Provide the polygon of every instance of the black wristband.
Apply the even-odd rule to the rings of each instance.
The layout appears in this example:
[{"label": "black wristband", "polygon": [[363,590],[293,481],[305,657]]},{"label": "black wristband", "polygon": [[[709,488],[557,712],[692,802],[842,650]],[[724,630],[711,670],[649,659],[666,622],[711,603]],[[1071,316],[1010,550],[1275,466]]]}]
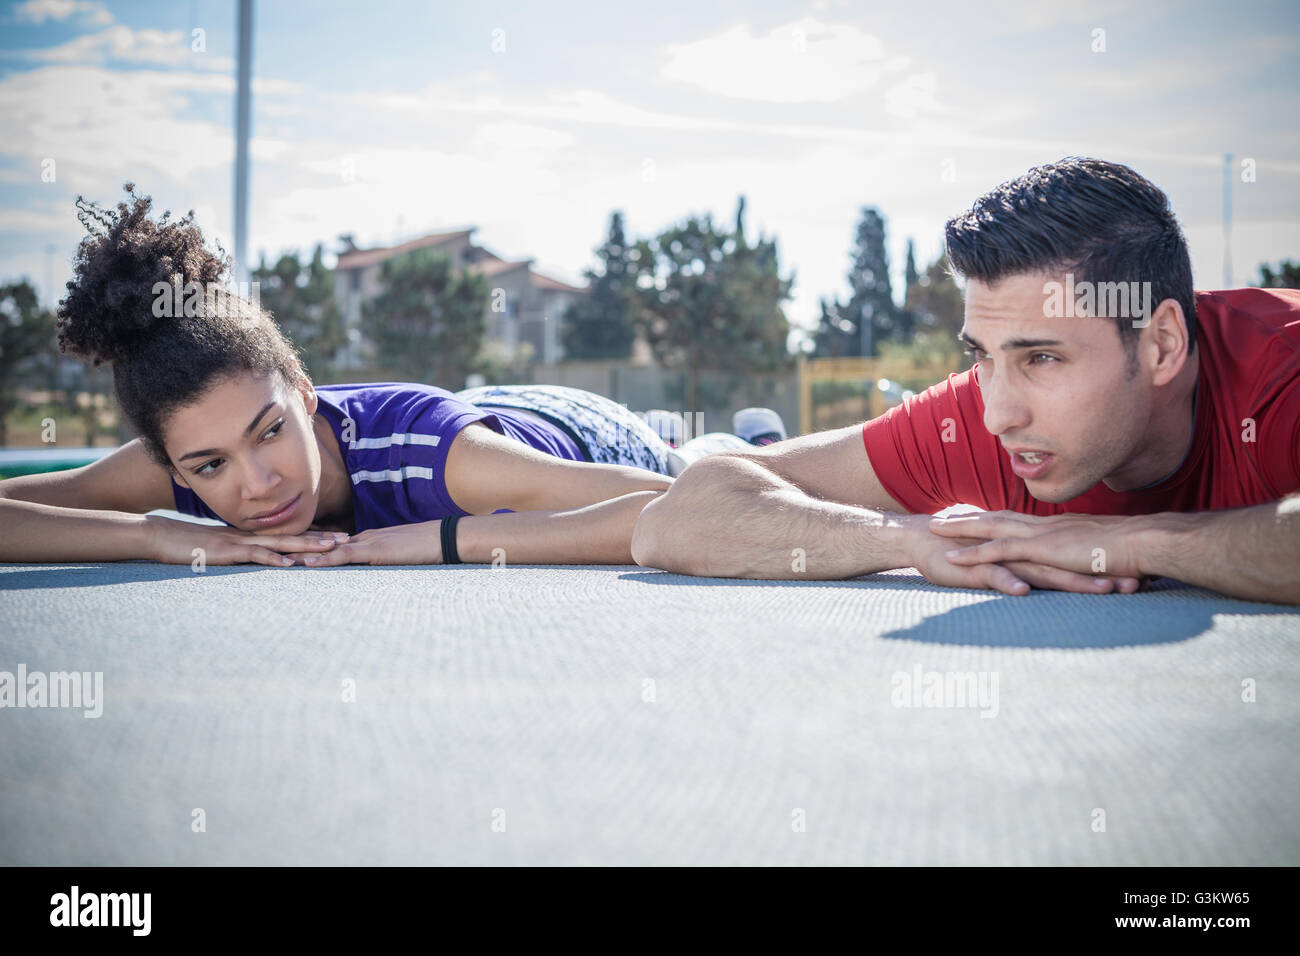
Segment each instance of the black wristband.
[{"label": "black wristband", "polygon": [[456,526],[462,515],[453,515],[441,520],[440,529],[442,560],[442,564],[456,564],[463,563],[457,551],[456,542]]}]

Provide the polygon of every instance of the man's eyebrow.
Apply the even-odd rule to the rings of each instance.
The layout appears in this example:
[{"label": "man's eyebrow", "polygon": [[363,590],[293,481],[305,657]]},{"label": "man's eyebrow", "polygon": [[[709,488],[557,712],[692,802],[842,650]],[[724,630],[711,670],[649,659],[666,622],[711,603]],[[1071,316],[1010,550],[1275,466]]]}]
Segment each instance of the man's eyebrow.
[{"label": "man's eyebrow", "polygon": [[[277,404],[274,400],[262,408],[251,423],[245,429],[244,436],[247,437],[256,428],[258,424],[269,410]],[[178,461],[184,461],[191,458],[207,456],[220,453],[221,449],[206,449],[189,453],[179,458]]]},{"label": "man's eyebrow", "polygon": [[[1003,352],[1021,349],[1047,347],[1057,347],[1066,346],[1064,342],[1052,339],[1037,339],[1015,338],[1003,343],[1001,348]],[[986,351],[983,347],[962,330],[957,336],[960,341],[980,351]]]}]

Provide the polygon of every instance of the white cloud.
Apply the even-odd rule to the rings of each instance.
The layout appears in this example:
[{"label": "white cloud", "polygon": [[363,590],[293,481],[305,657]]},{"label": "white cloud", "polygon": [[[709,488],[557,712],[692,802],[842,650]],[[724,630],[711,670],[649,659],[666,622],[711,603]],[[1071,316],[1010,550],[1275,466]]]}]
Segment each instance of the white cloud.
[{"label": "white cloud", "polygon": [[[992,0],[990,5],[996,12],[985,17],[989,30],[997,33],[1012,34],[1031,32],[1082,24],[1105,27],[1111,15],[1121,16],[1129,13],[1130,5],[1126,0],[1095,0],[1088,4],[1046,4],[1038,0]],[[1144,12],[1149,15],[1155,12],[1156,4],[1148,2]]]},{"label": "white cloud", "polygon": [[886,66],[898,67],[897,61],[884,62],[884,47],[879,39],[848,24],[829,24],[813,18],[806,18],[773,28],[766,35],[752,35],[748,26],[741,24],[717,36],[689,43],[670,45],[660,74],[666,79],[695,86],[718,95],[740,99],[782,103],[811,102],[835,102],[874,87]]},{"label": "white cloud", "polygon": [[490,152],[537,159],[571,145],[575,141],[572,134],[533,124],[515,123],[487,123],[478,127],[475,138],[472,145]]},{"label": "white cloud", "polygon": [[67,209],[48,208],[42,209],[6,209],[3,220],[3,230],[7,232],[56,232],[68,229],[70,217]]},{"label": "white cloud", "polygon": [[[918,117],[927,112],[942,112],[945,122],[900,129],[862,125],[832,126],[793,122],[773,123],[738,121],[709,116],[647,110],[599,91],[583,89],[547,92],[543,101],[529,100],[525,94],[509,97],[475,93],[462,84],[433,84],[417,94],[361,93],[342,94],[334,99],[339,107],[389,111],[413,117],[453,113],[484,116],[506,116],[529,120],[650,130],[734,134],[740,142],[744,136],[774,137],[806,144],[831,143],[865,146],[889,146],[904,138],[911,146],[942,148],[948,156],[955,150],[990,152],[1029,151],[1056,159],[1078,148],[1079,140],[1028,135],[994,135],[969,129],[983,129],[985,122],[974,123],[935,102],[931,91],[938,83],[930,73],[912,75],[886,92],[886,107]],[[1091,148],[1188,165],[1212,165],[1222,157],[1212,152],[1171,152],[1159,149],[1134,148],[1122,139],[1126,131],[1117,127],[1109,131],[1115,138]],[[1145,131],[1132,142],[1145,142]]]},{"label": "white cloud", "polygon": [[[274,172],[285,188],[276,189],[257,228],[257,246],[274,252],[313,240],[329,240],[343,232],[353,232],[361,245],[389,243],[396,220],[419,233],[455,226],[477,225],[490,232],[489,221],[513,219],[522,222],[525,233],[544,222],[549,230],[570,227],[565,207],[573,186],[551,161],[573,138],[541,128],[519,125],[485,124],[458,151],[376,146],[357,147],[338,140],[294,144],[297,169]],[[501,233],[478,237],[506,255],[530,255],[523,247],[510,248],[511,240]],[[584,247],[596,244],[590,236],[584,236]]]},{"label": "white cloud", "polygon": [[[228,168],[233,154],[233,135],[228,125],[203,119],[194,106],[194,97],[216,96],[224,101],[233,91],[233,77],[218,74],[149,70],[119,71],[90,66],[49,66],[0,79],[0,115],[6,116],[5,135],[0,141],[0,154],[20,168],[38,169],[42,158],[54,158],[59,183],[75,183],[75,189],[89,194],[115,192],[125,179],[163,177],[182,182],[198,171]],[[278,138],[254,137],[251,150],[258,160],[278,158],[287,148]],[[294,91],[294,84],[270,84],[276,92]]]},{"label": "white cloud", "polygon": [[108,24],[113,22],[113,17],[101,3],[84,0],[28,0],[14,8],[15,17],[21,21],[39,24],[47,20],[56,21],[63,21],[76,14],[84,15],[89,22],[96,24]]},{"label": "white cloud", "polygon": [[885,96],[886,112],[904,119],[912,119],[923,113],[938,112],[942,109],[936,98],[938,84],[937,76],[933,71],[910,75],[887,90]]},{"label": "white cloud", "polygon": [[212,57],[205,53],[191,50],[191,34],[182,30],[163,31],[152,29],[133,30],[125,25],[117,24],[97,33],[83,35],[57,46],[26,51],[25,57],[39,62],[83,65],[101,63],[108,60],[228,72],[234,69],[233,61],[228,58]]}]

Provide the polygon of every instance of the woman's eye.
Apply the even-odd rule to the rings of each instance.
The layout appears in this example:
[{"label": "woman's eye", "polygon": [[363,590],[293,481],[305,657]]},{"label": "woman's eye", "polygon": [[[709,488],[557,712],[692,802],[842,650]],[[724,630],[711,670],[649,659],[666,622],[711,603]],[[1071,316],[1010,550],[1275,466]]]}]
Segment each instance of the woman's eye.
[{"label": "woman's eye", "polygon": [[[214,459],[195,471],[194,474],[206,477],[214,473],[215,469],[214,466],[224,460],[221,459]],[[264,434],[263,438],[268,438],[275,437],[283,427],[285,421],[281,420],[273,426]],[[213,468],[213,471],[209,471],[208,468]]]}]

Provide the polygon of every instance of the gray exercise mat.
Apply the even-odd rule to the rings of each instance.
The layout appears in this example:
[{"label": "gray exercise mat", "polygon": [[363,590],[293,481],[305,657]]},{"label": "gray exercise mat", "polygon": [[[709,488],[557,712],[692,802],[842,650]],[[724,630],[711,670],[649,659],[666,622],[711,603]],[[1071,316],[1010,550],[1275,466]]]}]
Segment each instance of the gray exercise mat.
[{"label": "gray exercise mat", "polygon": [[71,707],[0,709],[0,862],[8,864],[1054,864],[1300,864],[1300,616],[1295,608],[1234,600],[1163,579],[1148,594],[1091,596],[1037,590],[1024,597],[932,587],[911,570],[840,582],[762,582],[689,578],[633,567],[206,568],[130,563],[0,566],[0,672],[102,672],[101,716]]}]

